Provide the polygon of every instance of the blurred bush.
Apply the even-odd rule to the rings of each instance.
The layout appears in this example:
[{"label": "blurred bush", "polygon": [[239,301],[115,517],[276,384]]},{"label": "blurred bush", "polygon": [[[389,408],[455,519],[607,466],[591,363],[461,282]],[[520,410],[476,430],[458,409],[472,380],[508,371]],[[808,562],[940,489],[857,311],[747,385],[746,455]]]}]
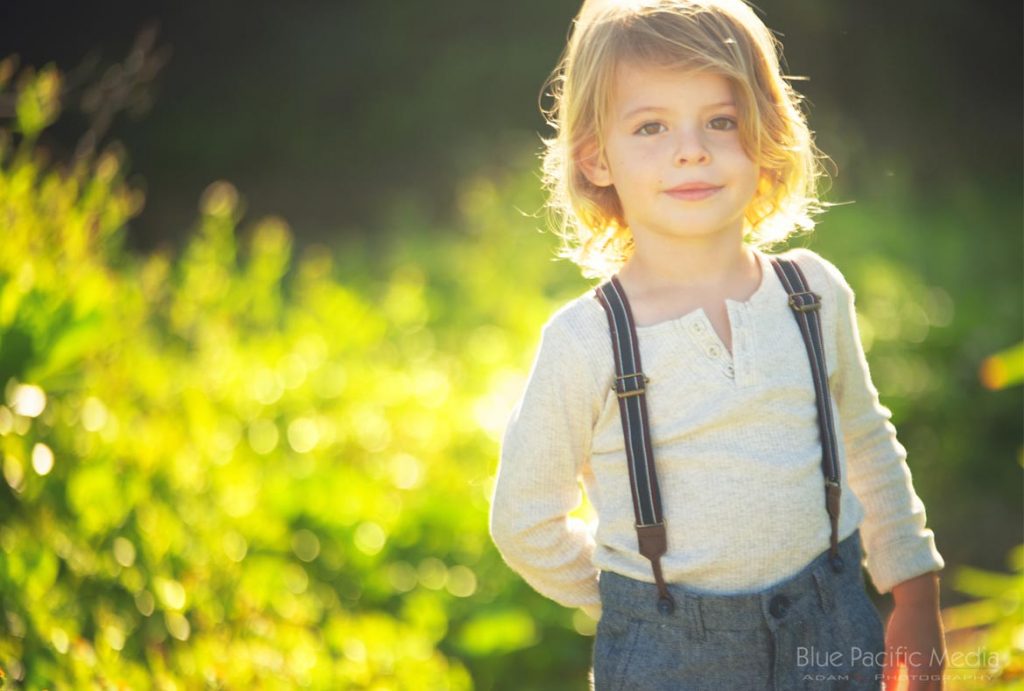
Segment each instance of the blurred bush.
[{"label": "blurred bush", "polygon": [[31,139],[48,108],[48,72],[21,88],[22,98],[41,102],[19,108],[20,147],[6,137],[0,176],[0,207],[5,229],[0,261],[0,376],[7,404],[0,408],[3,460],[0,585],[3,609],[0,666],[24,686],[159,688],[215,686],[469,688],[466,666],[438,649],[454,612],[480,589],[475,569],[484,538],[472,528],[485,497],[470,502],[453,467],[438,462],[448,443],[474,444],[472,432],[449,429],[449,359],[425,347],[422,276],[408,268],[391,278],[389,300],[378,306],[332,278],[330,253],[312,251],[283,282],[291,263],[288,225],[276,218],[260,221],[237,246],[238,196],[229,183],[214,183],[204,195],[194,239],[180,259],[159,255],[137,260],[121,251],[122,232],[143,199],[123,183],[120,160],[109,151],[70,170],[47,169],[35,155]]},{"label": "blurred bush", "polygon": [[972,601],[946,608],[942,613],[947,642],[947,689],[964,691],[994,688],[1017,689],[1024,685],[1024,544],[1010,551],[1007,561],[1011,573],[1001,573],[965,566],[957,567],[952,577],[954,589],[973,597]]},{"label": "blurred bush", "polygon": [[[125,183],[123,156],[111,146],[66,168],[47,163],[33,143],[37,132],[56,116],[59,75],[45,71],[20,79],[18,119],[0,138],[0,214],[5,230],[0,252],[0,445],[3,479],[0,485],[0,665],[9,684],[31,688],[179,688],[554,689],[585,688],[593,621],[544,600],[505,567],[487,538],[487,509],[501,431],[523,383],[542,322],[565,300],[588,288],[570,266],[552,261],[554,241],[537,230],[541,200],[532,154],[524,146],[516,164],[474,176],[459,188],[459,217],[450,228],[425,228],[415,207],[394,209],[388,236],[335,250],[314,244],[294,258],[290,227],[279,217],[240,227],[245,203],[231,183],[215,182],[202,194],[197,224],[183,253],[136,257],[122,249],[126,225],[143,205],[142,194]],[[876,260],[836,260],[867,288],[860,299],[881,385],[892,380],[909,435],[952,475],[1012,477],[1019,471],[1001,454],[1014,430],[982,440],[977,459],[949,454],[929,427],[979,405],[958,396],[976,368],[971,352],[1017,334],[1011,328],[976,341],[965,356],[949,333],[955,300],[916,274]],[[1012,490],[982,490],[926,498],[933,520],[953,511],[968,517],[995,494],[1012,504]],[[904,219],[845,216],[836,221],[864,228],[899,225]],[[974,431],[951,425],[955,444],[974,443]],[[942,482],[923,473],[924,494],[946,491]],[[1011,420],[1006,400],[988,405],[1000,420]],[[928,375],[923,381],[899,375],[905,365]],[[933,327],[948,329],[926,343],[923,334]]]}]

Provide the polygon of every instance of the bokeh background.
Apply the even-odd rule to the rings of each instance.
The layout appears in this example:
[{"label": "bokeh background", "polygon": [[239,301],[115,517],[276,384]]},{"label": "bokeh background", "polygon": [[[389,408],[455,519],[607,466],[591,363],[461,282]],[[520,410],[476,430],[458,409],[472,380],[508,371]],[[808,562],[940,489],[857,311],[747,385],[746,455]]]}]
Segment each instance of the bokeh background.
[{"label": "bokeh background", "polygon": [[[591,286],[554,253],[538,177],[539,138],[550,134],[536,108],[541,84],[558,58],[578,2],[561,0],[409,2],[15,2],[0,4],[0,680],[11,688],[124,688],[585,689],[594,621],[539,597],[504,565],[487,536],[487,512],[502,429],[523,385],[543,323],[556,307]],[[1019,688],[1024,682],[1022,451],[1022,26],[1020,3],[929,1],[838,3],[762,0],[758,11],[784,42],[786,61],[835,175],[824,199],[837,203],[811,235],[792,240],[836,262],[856,289],[862,338],[883,403],[890,408],[947,567],[942,580],[950,688]],[[892,599],[872,593],[884,615]]]}]

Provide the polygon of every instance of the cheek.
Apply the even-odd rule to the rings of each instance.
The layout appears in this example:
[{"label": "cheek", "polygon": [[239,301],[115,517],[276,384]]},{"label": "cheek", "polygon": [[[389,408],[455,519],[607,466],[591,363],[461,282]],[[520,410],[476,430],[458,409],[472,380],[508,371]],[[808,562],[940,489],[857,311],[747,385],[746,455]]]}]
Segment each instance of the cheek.
[{"label": "cheek", "polygon": [[756,182],[761,176],[760,168],[756,163],[752,161],[739,143],[722,153],[730,158],[730,163],[743,179],[749,181],[754,181],[750,184],[756,184]]},{"label": "cheek", "polygon": [[664,167],[659,164],[656,152],[635,151],[620,158],[619,165],[620,176],[625,184],[633,184],[637,186],[647,185],[659,180],[664,173]]},{"label": "cheek", "polygon": [[607,159],[615,186],[619,189],[632,189],[636,187],[651,174],[649,164],[645,162],[644,157],[635,153],[626,154],[610,152]]},{"label": "cheek", "polygon": [[722,150],[730,155],[744,160],[753,165],[753,162],[745,148],[741,139],[739,136],[732,136],[722,143]]}]

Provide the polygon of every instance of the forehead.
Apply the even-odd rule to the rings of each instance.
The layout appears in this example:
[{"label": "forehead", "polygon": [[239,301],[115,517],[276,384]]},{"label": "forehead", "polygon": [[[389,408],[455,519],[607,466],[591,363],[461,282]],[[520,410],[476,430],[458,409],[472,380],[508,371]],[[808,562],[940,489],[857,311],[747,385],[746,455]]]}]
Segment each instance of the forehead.
[{"label": "forehead", "polygon": [[699,71],[649,64],[642,64],[626,61],[617,65],[612,76],[609,104],[612,117],[620,118],[639,108],[688,109],[698,110],[703,107],[735,100],[731,83],[724,75],[709,71]]}]

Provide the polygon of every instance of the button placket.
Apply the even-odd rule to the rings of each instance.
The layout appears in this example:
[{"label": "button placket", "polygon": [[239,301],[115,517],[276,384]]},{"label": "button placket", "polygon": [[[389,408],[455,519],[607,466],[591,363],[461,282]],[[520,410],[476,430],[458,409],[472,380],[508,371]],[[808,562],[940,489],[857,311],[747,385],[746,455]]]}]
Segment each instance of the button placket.
[{"label": "button placket", "polygon": [[699,348],[708,359],[716,363],[721,371],[730,378],[734,378],[734,369],[728,354],[717,335],[706,321],[706,317],[702,312],[698,312],[690,323],[688,328]]},{"label": "button placket", "polygon": [[723,350],[721,346],[713,344],[709,348],[709,355],[716,363],[722,372],[731,378],[733,375],[732,366],[729,362],[727,353]]},{"label": "button placket", "polygon": [[729,377],[736,379],[735,366],[742,356],[744,335],[743,333],[744,325],[742,310],[734,310],[727,302],[727,307],[733,332],[732,354],[731,361],[726,366],[726,372]]}]

